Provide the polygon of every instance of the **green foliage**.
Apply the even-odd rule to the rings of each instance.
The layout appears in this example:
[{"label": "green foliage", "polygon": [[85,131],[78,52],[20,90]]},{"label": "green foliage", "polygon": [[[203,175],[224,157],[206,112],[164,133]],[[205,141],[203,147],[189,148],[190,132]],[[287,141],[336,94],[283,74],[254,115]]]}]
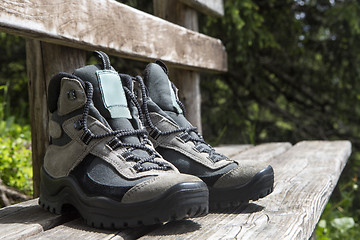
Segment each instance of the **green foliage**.
[{"label": "green foliage", "polygon": [[[20,125],[15,122],[15,117],[9,117],[5,121],[2,117],[0,120],[0,177],[3,183],[6,185],[14,187],[29,195],[32,195],[32,176],[31,153],[30,145],[31,133],[29,125]],[[3,115],[2,106],[5,104],[0,104],[0,116]]]},{"label": "green foliage", "polygon": [[357,187],[360,162],[360,130],[358,122],[360,118],[360,74],[360,17],[360,2],[355,0],[336,1],[316,0],[305,1],[301,0],[234,0],[225,2],[225,17],[202,19],[206,26],[200,31],[223,40],[228,54],[228,73],[214,76],[204,75],[202,83],[202,94],[203,100],[202,109],[204,137],[214,143],[250,143],[257,144],[262,142],[283,141],[294,143],[302,140],[321,139],[327,140],[344,139],[351,140],[353,147],[353,153],[334,193],[322,216],[316,231],[319,239],[360,239],[360,231],[358,225],[360,218],[360,193]]},{"label": "green foliage", "polygon": [[28,93],[27,86],[26,67],[25,40],[20,37],[7,34],[0,32],[0,101],[1,105],[0,114],[1,119],[14,116],[20,121],[24,121],[24,123],[29,123],[29,112]]},{"label": "green foliage", "polygon": [[[32,174],[31,155],[31,151],[29,148],[29,142],[25,140],[20,136],[16,138],[0,137],[0,141],[3,143],[0,146],[0,177],[5,185],[12,186],[29,195],[33,194],[32,193]],[[22,129],[19,125],[13,127]]]},{"label": "green foliage", "polygon": [[341,183],[337,190],[340,196],[338,196],[333,199],[327,204],[319,222],[316,229],[316,233],[317,239],[330,239],[334,240],[347,239],[360,239],[359,222],[359,209],[354,209],[353,202],[356,199],[355,194],[358,190],[357,179],[355,178],[345,183]]},{"label": "green foliage", "polygon": [[31,153],[30,145],[31,139],[31,134],[28,115],[29,111],[27,84],[25,65],[26,60],[25,51],[25,42],[23,38],[10,35],[4,33],[0,33],[0,116],[0,177],[3,183],[16,188],[30,196],[32,193],[32,176]]}]

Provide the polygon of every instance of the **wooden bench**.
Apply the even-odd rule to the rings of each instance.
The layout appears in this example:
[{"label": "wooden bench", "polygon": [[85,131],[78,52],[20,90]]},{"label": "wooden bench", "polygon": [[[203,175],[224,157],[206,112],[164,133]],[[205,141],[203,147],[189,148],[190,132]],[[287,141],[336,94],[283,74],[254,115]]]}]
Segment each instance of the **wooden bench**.
[{"label": "wooden bench", "polygon": [[[75,68],[85,65],[85,50],[102,50],[112,55],[144,61],[148,61],[159,58],[171,66],[172,78],[183,91],[182,96],[193,124],[200,126],[200,110],[199,71],[223,72],[227,70],[226,52],[221,41],[195,32],[198,28],[195,8],[207,14],[223,15],[222,0],[205,1],[201,0],[154,0],[155,14],[163,18],[191,29],[190,30],[116,2],[112,0],[73,0],[64,2],[59,0],[1,0],[0,5],[0,31],[25,37],[26,41],[27,63],[31,112],[34,183],[34,197],[39,195],[39,172],[48,141],[47,85],[51,76],[60,71],[71,72]],[[246,145],[222,146],[218,150],[238,160],[249,159],[266,162],[272,165],[275,171],[275,191],[264,199],[220,212],[213,212],[204,217],[154,226],[114,231],[97,229],[86,226],[78,216],[61,216],[50,213],[38,207],[36,199],[8,207],[0,210],[0,238],[9,239],[46,239],[50,238],[65,239],[79,238],[84,239],[131,239],[135,238],[204,239],[234,238],[245,239],[305,239],[310,237],[333,190],[351,152],[351,144],[347,141],[304,141],[293,146],[288,143],[269,143],[256,146]]]},{"label": "wooden bench", "polygon": [[269,143],[256,146],[246,145],[239,145],[219,147],[219,151],[237,160],[250,159],[267,162],[273,166],[275,171],[275,188],[273,193],[263,199],[219,212],[212,212],[204,217],[174,222],[170,222],[166,224],[132,229],[112,230],[95,229],[88,226],[77,216],[62,216],[50,213],[42,209],[37,203],[37,199],[32,200],[5,208],[0,210],[0,238],[5,239],[131,239],[139,238],[144,239],[272,239],[309,239],[332,192],[351,152],[351,144],[347,141],[304,141],[293,146],[289,143]]}]

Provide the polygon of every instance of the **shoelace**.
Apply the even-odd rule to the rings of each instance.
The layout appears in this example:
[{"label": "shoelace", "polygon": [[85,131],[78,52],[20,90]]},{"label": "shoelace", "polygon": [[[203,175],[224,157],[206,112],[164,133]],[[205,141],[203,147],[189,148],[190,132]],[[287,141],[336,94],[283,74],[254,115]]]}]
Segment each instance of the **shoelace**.
[{"label": "shoelace", "polygon": [[[183,132],[179,136],[184,142],[191,141],[195,144],[195,148],[200,152],[209,153],[209,158],[216,162],[223,159],[226,159],[227,157],[221,154],[216,152],[215,149],[204,140],[200,133],[198,133],[197,128],[193,126],[189,127],[180,127],[176,129],[168,131],[161,131],[152,123],[149,112],[148,107],[148,101],[150,100],[148,92],[143,80],[140,76],[137,76],[133,79],[140,84],[143,103],[142,107],[142,111],[145,116],[146,117],[142,116],[141,119],[144,119],[148,125],[151,129],[149,135],[156,139],[157,138],[162,135],[169,135],[174,133]],[[185,115],[185,108],[182,102],[176,99],[177,102],[182,109]],[[196,134],[197,138],[191,136],[191,132]],[[172,88],[176,88],[175,87],[172,83]],[[203,144],[207,147],[205,147],[200,144]]]},{"label": "shoelace", "polygon": [[[144,129],[132,129],[118,130],[112,131],[102,134],[95,134],[91,132],[87,125],[87,118],[89,114],[90,106],[92,102],[93,92],[93,87],[91,83],[85,81],[86,89],[87,101],[86,101],[82,117],[80,121],[80,125],[84,132],[81,137],[85,144],[87,144],[93,139],[99,139],[111,136],[115,137],[107,144],[113,149],[120,147],[124,147],[128,149],[122,155],[126,161],[135,161],[136,163],[133,167],[137,172],[141,172],[151,170],[163,170],[165,171],[171,169],[170,165],[165,162],[161,162],[154,159],[157,157],[160,157],[157,152],[150,148],[145,145],[147,144],[151,144],[147,136],[147,131]],[[139,144],[122,142],[119,138],[126,136],[130,136],[132,135],[138,135],[142,139]],[[141,109],[134,96],[128,88],[124,87],[126,93],[138,109],[141,113]],[[150,155],[147,157],[139,157],[131,152],[136,149],[140,149],[145,151]],[[146,167],[143,166],[144,163],[153,163],[153,165]]]}]

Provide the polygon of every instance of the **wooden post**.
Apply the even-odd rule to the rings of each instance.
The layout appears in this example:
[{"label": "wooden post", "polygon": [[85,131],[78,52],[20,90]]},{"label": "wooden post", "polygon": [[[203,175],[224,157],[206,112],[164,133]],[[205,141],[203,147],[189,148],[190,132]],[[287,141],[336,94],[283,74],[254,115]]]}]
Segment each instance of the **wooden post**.
[{"label": "wooden post", "polygon": [[[200,74],[197,72],[186,70],[171,68],[170,71],[170,78],[179,89],[179,95],[180,99],[184,104],[187,111],[186,116],[189,121],[195,126],[198,127],[198,131],[202,133],[201,118],[201,103],[200,80]],[[199,31],[198,23],[197,12],[193,9],[176,0],[154,0],[154,14],[159,17],[194,31]]]},{"label": "wooden post", "polygon": [[47,89],[50,78],[55,74],[61,71],[70,73],[76,68],[85,65],[86,56],[85,51],[38,41],[40,40],[26,39],[26,49],[27,69],[29,92],[30,111],[32,138],[32,152],[34,197],[39,197],[40,169],[43,163],[45,152],[49,142],[48,131],[48,127],[49,117],[47,105]]}]

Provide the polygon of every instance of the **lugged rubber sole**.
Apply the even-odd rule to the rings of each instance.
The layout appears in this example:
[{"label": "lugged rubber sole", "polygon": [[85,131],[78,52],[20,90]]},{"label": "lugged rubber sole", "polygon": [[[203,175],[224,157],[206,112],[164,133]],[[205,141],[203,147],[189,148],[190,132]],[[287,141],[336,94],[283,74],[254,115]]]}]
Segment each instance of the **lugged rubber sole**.
[{"label": "lugged rubber sole", "polygon": [[245,184],[239,186],[226,188],[215,188],[209,187],[209,206],[210,210],[223,209],[225,208],[238,206],[242,203],[249,202],[249,200],[255,201],[268,195],[273,191],[274,179],[274,172],[272,167],[268,166],[267,168],[257,173],[250,181]]},{"label": "lugged rubber sole", "polygon": [[44,209],[57,214],[64,214],[69,205],[74,207],[80,214],[88,225],[99,228],[114,229],[119,229],[123,228],[157,224],[165,222],[187,218],[205,216],[208,212],[208,199],[209,195],[207,185],[200,181],[179,183],[154,199],[135,203],[124,203],[102,196],[87,196],[70,176],[57,179],[51,177],[42,168],[41,175],[40,194],[39,203]]}]

